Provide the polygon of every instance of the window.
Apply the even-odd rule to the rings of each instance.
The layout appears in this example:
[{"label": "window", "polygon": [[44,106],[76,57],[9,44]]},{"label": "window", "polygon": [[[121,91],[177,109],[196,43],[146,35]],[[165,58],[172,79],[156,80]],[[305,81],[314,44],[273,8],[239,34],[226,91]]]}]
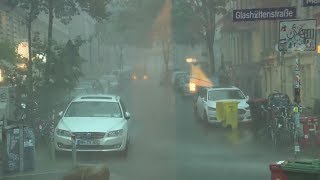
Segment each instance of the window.
[{"label": "window", "polygon": [[208,93],[209,94],[209,98],[207,98],[211,101],[223,100],[230,99],[245,99],[245,97],[243,93],[239,90],[227,90],[223,89],[225,90],[213,90]]}]

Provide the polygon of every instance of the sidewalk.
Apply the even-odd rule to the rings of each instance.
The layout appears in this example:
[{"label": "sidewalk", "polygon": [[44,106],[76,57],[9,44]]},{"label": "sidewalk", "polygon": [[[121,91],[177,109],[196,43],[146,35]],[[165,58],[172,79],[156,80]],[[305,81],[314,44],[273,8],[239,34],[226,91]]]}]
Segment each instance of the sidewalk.
[{"label": "sidewalk", "polygon": [[4,168],[1,164],[0,167],[0,179],[24,179],[28,177],[32,177],[32,179],[44,179],[48,180],[60,178],[67,172],[72,169],[72,163],[71,159],[68,158],[64,159],[56,159],[55,161],[51,159],[49,149],[43,146],[36,149],[35,170],[33,171],[20,172],[4,174],[2,169]]}]

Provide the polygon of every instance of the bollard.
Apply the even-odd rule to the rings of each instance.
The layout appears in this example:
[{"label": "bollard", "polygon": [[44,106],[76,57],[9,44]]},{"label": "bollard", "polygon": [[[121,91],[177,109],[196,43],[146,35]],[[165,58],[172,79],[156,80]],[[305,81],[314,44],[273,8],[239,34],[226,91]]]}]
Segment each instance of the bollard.
[{"label": "bollard", "polygon": [[54,139],[52,133],[50,136],[50,144],[51,154],[51,158],[54,162],[56,160],[55,149],[55,144]]},{"label": "bollard", "polygon": [[76,137],[73,133],[71,136],[72,146],[72,161],[73,167],[76,167],[77,165],[76,149]]}]

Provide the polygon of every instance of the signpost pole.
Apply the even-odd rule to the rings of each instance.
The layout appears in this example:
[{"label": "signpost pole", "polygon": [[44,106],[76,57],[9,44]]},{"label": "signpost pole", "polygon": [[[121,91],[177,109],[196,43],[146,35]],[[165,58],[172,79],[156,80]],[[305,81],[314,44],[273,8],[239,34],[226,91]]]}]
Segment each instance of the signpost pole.
[{"label": "signpost pole", "polygon": [[300,54],[298,54],[295,62],[294,77],[294,100],[295,104],[294,111],[294,115],[293,117],[295,125],[294,145],[294,153],[296,158],[297,158],[299,151],[300,153],[300,148],[298,140],[298,136],[300,135],[300,114],[301,110],[300,106],[301,100],[300,91],[301,83],[300,79],[301,74],[300,69]]},{"label": "signpost pole", "polygon": [[19,127],[19,155],[20,153],[19,160],[19,168],[20,172],[23,172],[24,170],[24,128],[22,124],[20,124]]}]

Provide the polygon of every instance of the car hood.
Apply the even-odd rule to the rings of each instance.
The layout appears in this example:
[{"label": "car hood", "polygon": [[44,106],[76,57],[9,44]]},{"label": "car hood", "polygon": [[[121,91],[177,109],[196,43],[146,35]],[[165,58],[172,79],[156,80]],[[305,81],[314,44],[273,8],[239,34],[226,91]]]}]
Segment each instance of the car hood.
[{"label": "car hood", "polygon": [[122,129],[124,125],[127,121],[122,118],[118,118],[100,117],[63,117],[58,124],[57,128],[73,132],[106,132],[112,130]]},{"label": "car hood", "polygon": [[219,102],[227,102],[234,101],[239,102],[238,107],[238,109],[244,109],[250,106],[247,104],[247,99],[229,99],[227,100],[212,101],[208,101],[207,104],[210,108],[211,107],[216,108],[216,103]]}]

